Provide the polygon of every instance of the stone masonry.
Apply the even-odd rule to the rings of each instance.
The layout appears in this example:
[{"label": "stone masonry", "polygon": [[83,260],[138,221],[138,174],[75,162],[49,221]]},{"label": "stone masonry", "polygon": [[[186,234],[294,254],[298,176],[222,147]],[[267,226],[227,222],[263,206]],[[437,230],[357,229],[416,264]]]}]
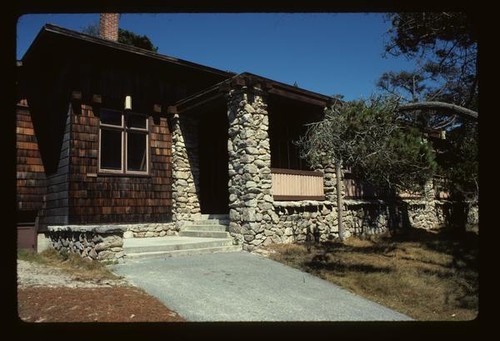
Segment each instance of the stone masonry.
[{"label": "stone masonry", "polygon": [[242,87],[241,89],[232,89],[227,96],[228,106],[229,134],[228,146],[229,164],[229,198],[230,220],[229,231],[236,240],[243,245],[244,250],[251,251],[265,242],[273,233],[270,229],[274,212],[273,199],[271,193],[271,164],[270,145],[268,132],[269,122],[267,107],[263,92],[257,88]]},{"label": "stone masonry", "polygon": [[49,239],[49,246],[61,253],[74,253],[79,254],[82,258],[86,258],[101,261],[122,261],[125,255],[123,251],[123,239],[129,238],[154,237],[170,236],[178,234],[178,229],[175,223],[149,223],[145,224],[83,225],[48,226],[47,236]]},{"label": "stone masonry", "polygon": [[121,261],[125,255],[123,249],[123,228],[119,226],[89,225],[68,225],[64,226],[48,226],[48,236],[50,240],[50,246],[60,253],[75,253],[84,258],[101,261]]},{"label": "stone masonry", "polygon": [[[335,167],[331,165],[319,170],[324,174],[325,201],[274,201],[272,194],[270,142],[268,133],[269,121],[265,95],[261,89],[244,86],[230,91],[227,96],[229,128],[228,150],[229,158],[229,208],[230,217],[229,232],[247,252],[272,243],[288,243],[304,241],[311,237],[318,241],[325,241],[338,237],[338,219],[336,179]],[[427,185],[423,197],[418,200],[401,201],[397,207],[380,200],[345,200],[343,211],[346,238],[353,235],[381,233],[393,226],[403,226],[406,222],[416,227],[427,228],[438,226],[440,222],[436,213],[433,189]],[[346,196],[343,188],[340,195]]]},{"label": "stone masonry", "polygon": [[173,134],[172,138],[173,142],[172,146],[173,160],[172,158],[173,173],[172,192],[173,202],[172,207],[173,221],[180,225],[185,222],[194,221],[201,213],[199,199],[199,158],[198,135],[198,120],[187,115],[181,115],[175,114],[173,120]]}]

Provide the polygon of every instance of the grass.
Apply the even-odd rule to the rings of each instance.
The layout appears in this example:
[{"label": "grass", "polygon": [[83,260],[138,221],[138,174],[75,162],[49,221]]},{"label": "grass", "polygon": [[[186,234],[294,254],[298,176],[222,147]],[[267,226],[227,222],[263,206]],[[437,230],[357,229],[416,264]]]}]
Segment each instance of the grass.
[{"label": "grass", "polygon": [[17,257],[18,259],[41,264],[58,268],[73,276],[78,280],[96,280],[119,279],[120,277],[114,274],[103,263],[94,260],[84,259],[78,255],[74,254],[61,254],[53,249],[48,249],[40,253],[38,253],[28,250],[21,250],[23,249],[17,251]]},{"label": "grass", "polygon": [[471,232],[459,235],[446,231],[436,233],[413,229],[406,233],[395,235],[381,235],[364,239],[352,237],[344,242],[329,242],[311,245],[299,244],[281,244],[271,245],[266,249],[271,250],[270,258],[305,271],[341,286],[350,291],[398,311],[418,320],[474,320],[478,313],[479,269],[478,256],[479,250],[478,243],[479,237],[477,233]]}]

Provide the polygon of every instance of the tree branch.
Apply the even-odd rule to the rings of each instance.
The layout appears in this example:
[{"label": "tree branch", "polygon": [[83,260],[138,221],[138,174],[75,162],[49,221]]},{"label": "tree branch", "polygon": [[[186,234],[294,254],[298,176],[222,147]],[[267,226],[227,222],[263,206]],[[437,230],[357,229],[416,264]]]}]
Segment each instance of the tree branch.
[{"label": "tree branch", "polygon": [[406,104],[402,105],[397,108],[398,111],[407,111],[419,109],[443,109],[451,111],[458,115],[470,118],[477,120],[478,118],[478,114],[477,112],[454,104],[436,101],[431,101],[427,102],[419,102]]}]

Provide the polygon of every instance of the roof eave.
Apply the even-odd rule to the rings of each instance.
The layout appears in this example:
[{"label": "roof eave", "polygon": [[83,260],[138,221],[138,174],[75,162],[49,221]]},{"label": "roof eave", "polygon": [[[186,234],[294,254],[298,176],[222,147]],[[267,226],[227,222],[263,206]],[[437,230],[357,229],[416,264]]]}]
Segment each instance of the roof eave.
[{"label": "roof eave", "polygon": [[231,77],[235,75],[235,73],[221,70],[207,66],[172,57],[129,45],[109,40],[70,30],[51,24],[45,24],[36,37],[24,55],[22,60],[28,59],[34,48],[37,45],[44,35],[51,34],[76,39],[87,42],[125,52],[143,56],[161,61],[167,62],[181,66],[215,74],[225,77]]},{"label": "roof eave", "polygon": [[276,81],[260,76],[245,72],[227,79],[197,93],[178,101],[174,106],[177,113],[182,113],[219,97],[223,95],[224,91],[238,87],[247,86],[260,86],[263,90],[275,95],[285,97],[315,105],[326,107],[332,103],[333,99],[332,97],[313,92]]}]

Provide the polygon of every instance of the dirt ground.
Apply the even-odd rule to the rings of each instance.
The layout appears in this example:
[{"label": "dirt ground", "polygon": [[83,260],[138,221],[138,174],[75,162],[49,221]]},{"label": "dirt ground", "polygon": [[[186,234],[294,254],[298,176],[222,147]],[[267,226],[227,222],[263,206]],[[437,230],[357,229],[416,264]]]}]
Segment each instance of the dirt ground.
[{"label": "dirt ground", "polygon": [[25,322],[182,322],[186,320],[175,312],[169,309],[158,300],[138,288],[132,286],[122,280],[104,280],[95,281],[76,277],[56,268],[33,262],[18,260],[18,317]]}]

